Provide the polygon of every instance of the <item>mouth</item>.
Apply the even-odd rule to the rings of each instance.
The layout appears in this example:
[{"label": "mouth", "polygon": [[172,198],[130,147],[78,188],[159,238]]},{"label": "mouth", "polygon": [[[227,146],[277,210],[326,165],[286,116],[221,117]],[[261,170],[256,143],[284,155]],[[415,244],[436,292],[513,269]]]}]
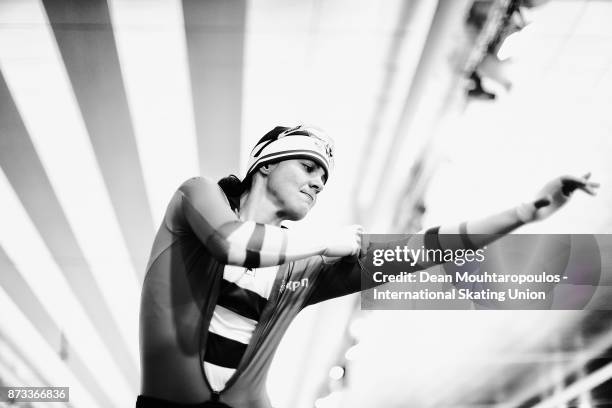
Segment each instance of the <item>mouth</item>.
[{"label": "mouth", "polygon": [[300,192],[305,195],[305,196],[309,198],[307,199],[311,202],[314,202],[314,197],[310,194],[306,192],[302,191]]}]

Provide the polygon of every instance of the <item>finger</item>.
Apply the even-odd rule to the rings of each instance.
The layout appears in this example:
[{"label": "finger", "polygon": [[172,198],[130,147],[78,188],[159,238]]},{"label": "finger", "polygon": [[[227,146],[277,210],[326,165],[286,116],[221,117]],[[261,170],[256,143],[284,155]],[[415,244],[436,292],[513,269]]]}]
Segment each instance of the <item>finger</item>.
[{"label": "finger", "polygon": [[600,186],[595,186],[587,185],[587,186],[580,188],[580,189],[588,194],[593,195],[593,196],[597,194],[597,190],[596,189]]},{"label": "finger", "polygon": [[587,181],[584,186],[577,187],[581,190],[591,195],[596,195],[597,191],[597,190],[600,186],[600,183]]},{"label": "finger", "polygon": [[361,247],[361,243],[359,239],[355,241],[356,242],[352,252],[352,255],[358,255],[360,253]]},{"label": "finger", "polygon": [[590,178],[590,173],[588,173],[581,177],[580,176],[566,175],[560,177],[562,182],[567,181],[579,182],[584,183],[588,182],[589,176]]}]

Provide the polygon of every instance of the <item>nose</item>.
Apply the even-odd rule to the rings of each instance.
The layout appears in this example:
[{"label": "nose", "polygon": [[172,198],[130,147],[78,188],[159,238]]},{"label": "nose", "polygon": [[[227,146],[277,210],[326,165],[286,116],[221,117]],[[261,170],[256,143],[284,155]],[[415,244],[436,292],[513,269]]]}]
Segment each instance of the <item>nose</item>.
[{"label": "nose", "polygon": [[320,174],[313,175],[313,176],[310,181],[309,185],[317,194],[323,190],[324,184],[324,172],[322,171],[321,170]]}]

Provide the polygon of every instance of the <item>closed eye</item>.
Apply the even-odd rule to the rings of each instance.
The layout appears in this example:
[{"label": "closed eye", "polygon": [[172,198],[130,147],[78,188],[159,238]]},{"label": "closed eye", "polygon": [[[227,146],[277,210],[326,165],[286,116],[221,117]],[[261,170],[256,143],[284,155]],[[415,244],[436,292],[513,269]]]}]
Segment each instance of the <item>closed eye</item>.
[{"label": "closed eye", "polygon": [[300,161],[301,164],[307,173],[313,173],[319,170],[320,168],[322,175],[321,174],[322,183],[325,184],[327,180],[327,178],[325,174],[320,165],[312,161],[308,160],[303,160],[305,161]]}]

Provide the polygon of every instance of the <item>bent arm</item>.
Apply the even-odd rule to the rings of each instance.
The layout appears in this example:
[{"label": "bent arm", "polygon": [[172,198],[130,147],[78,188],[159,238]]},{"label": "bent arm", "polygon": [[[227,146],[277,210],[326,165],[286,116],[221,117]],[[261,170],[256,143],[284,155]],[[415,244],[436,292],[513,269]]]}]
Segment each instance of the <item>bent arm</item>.
[{"label": "bent arm", "polygon": [[262,267],[271,266],[324,253],[326,248],[322,238],[305,236],[278,227],[256,223],[252,221],[241,221],[231,209],[223,192],[215,182],[204,178],[192,178],[183,184],[179,189],[181,200],[180,210],[188,226],[216,259],[225,264],[248,267]]}]

